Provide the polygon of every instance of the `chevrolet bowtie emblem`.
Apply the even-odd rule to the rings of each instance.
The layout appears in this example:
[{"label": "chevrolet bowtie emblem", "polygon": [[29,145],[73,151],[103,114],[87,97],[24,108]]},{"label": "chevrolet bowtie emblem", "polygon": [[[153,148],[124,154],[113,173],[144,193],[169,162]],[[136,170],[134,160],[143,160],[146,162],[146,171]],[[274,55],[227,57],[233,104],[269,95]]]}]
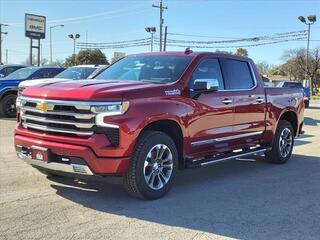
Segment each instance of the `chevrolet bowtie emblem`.
[{"label": "chevrolet bowtie emblem", "polygon": [[36,108],[40,110],[45,112],[49,110],[51,110],[52,106],[48,105],[44,103],[37,103]]}]

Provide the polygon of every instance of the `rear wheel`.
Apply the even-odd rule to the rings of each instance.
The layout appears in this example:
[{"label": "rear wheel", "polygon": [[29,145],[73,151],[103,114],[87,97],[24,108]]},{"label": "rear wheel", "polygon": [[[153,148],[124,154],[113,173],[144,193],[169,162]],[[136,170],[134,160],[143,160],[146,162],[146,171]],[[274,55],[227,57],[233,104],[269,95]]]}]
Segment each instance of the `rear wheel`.
[{"label": "rear wheel", "polygon": [[131,160],[129,169],[124,178],[124,187],[129,194],[135,197],[147,199],[153,199],[160,198],[168,192],[172,186],[177,167],[178,159],[178,154],[176,146],[172,139],[167,134],[156,131],[145,131],[139,138],[137,143]]},{"label": "rear wheel", "polygon": [[267,152],[266,153],[266,159],[271,162],[274,163],[281,164],[287,162],[290,158],[291,157],[294,143],[294,132],[291,123],[285,120],[280,120],[275,134],[271,151]]},{"label": "rear wheel", "polygon": [[0,106],[0,110],[1,114],[5,117],[9,117],[12,118],[16,116],[16,100],[17,96],[14,94],[8,94],[10,95],[6,95],[1,101]]}]

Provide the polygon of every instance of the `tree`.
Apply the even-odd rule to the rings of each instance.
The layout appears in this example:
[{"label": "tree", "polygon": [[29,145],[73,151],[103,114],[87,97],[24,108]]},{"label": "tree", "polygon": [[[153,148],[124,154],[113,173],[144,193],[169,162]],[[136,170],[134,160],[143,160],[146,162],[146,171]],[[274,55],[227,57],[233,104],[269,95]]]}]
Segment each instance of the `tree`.
[{"label": "tree", "polygon": [[216,52],[219,53],[228,54],[232,54],[234,53],[230,51],[230,52],[222,50],[216,49],[215,53]]},{"label": "tree", "polygon": [[312,92],[314,92],[320,84],[320,78],[319,74],[320,68],[320,47],[317,47],[309,52],[308,69],[306,67],[306,51],[302,48],[288,51],[284,54],[283,58],[285,62],[281,67],[287,74],[295,80],[301,81],[305,79],[306,71],[307,73],[307,77],[311,80],[312,84]]},{"label": "tree", "polygon": [[[37,55],[33,54],[32,57],[32,64],[35,66],[37,66],[38,62]],[[48,61],[46,58],[42,58],[41,60],[40,58],[40,66],[47,65]],[[26,60],[22,61],[22,64],[30,64],[30,58],[28,58],[30,57],[26,58]]]},{"label": "tree", "polygon": [[[32,56],[32,61],[33,65],[36,65],[37,63],[37,57],[34,53]],[[30,64],[30,60],[29,55],[25,60],[20,63],[24,64]]]},{"label": "tree", "polygon": [[238,48],[235,53],[235,55],[242,56],[248,56],[248,51],[244,48]]},{"label": "tree", "polygon": [[123,52],[114,52],[114,55],[111,61],[112,64],[121,59],[125,57],[125,53]]},{"label": "tree", "polygon": [[67,58],[66,57],[65,66],[67,67],[76,65],[91,64],[102,64],[106,65],[109,64],[106,57],[104,53],[102,53],[100,49],[94,49],[92,50],[88,49],[86,50],[82,50],[77,53],[79,54],[73,54]]},{"label": "tree", "polygon": [[64,60],[62,59],[55,59],[57,60],[53,61],[51,65],[58,66],[64,66]]},{"label": "tree", "polygon": [[270,65],[265,61],[261,61],[260,63],[259,61],[256,65],[259,70],[260,74],[264,75],[268,74],[268,73],[270,69]]}]

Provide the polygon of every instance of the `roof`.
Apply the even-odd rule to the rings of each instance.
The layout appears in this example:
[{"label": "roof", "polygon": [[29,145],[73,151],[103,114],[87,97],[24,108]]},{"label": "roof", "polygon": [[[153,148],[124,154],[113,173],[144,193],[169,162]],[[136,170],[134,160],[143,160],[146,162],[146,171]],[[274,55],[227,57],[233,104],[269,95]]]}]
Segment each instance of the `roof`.
[{"label": "roof", "polygon": [[207,55],[220,57],[224,57],[247,60],[251,60],[250,58],[227,53],[217,52],[195,52],[191,51],[187,52],[183,51],[176,52],[178,51],[172,52],[173,51],[168,51],[166,52],[151,52],[135,54],[127,55],[130,56],[190,56],[194,57],[199,56],[205,56]]},{"label": "roof", "polygon": [[40,69],[64,69],[64,67],[58,66],[27,66],[27,68]]},{"label": "roof", "polygon": [[97,68],[107,66],[109,65],[104,65],[94,64],[88,65],[90,64],[86,65],[81,65],[71,66],[73,67],[77,67],[75,68],[80,67]]},{"label": "roof", "polygon": [[16,66],[23,67],[28,67],[31,65],[23,64],[3,64],[5,65],[0,65],[0,67],[12,67]]}]

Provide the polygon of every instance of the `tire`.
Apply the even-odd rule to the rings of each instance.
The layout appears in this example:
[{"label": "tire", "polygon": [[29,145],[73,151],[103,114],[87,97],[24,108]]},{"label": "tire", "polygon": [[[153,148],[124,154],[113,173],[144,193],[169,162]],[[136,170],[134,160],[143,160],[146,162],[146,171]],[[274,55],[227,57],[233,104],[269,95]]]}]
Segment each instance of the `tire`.
[{"label": "tire", "polygon": [[143,199],[156,199],[161,197],[169,191],[173,184],[178,165],[178,152],[175,144],[171,138],[165,133],[156,131],[144,131],[139,138],[136,144],[130,163],[129,170],[125,175],[123,181],[124,188],[131,196]]},{"label": "tire", "polygon": [[6,95],[1,101],[0,106],[0,113],[5,117],[12,118],[16,117],[16,98],[18,97],[14,94],[8,94],[10,95]]},{"label": "tire", "polygon": [[282,164],[287,162],[290,158],[291,157],[294,144],[294,132],[291,123],[285,120],[280,120],[273,141],[272,149],[268,152],[265,153],[266,160],[273,163],[278,164]]}]

